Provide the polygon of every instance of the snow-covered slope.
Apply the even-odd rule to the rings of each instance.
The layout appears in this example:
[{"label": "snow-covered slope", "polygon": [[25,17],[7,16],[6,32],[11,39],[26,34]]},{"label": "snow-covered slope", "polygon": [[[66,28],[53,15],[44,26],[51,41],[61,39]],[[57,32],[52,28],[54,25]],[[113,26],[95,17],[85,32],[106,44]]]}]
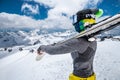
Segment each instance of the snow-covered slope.
[{"label": "snow-covered slope", "polygon": [[[41,42],[39,44],[31,46],[24,46],[22,51],[19,51],[17,48],[20,46],[14,47],[12,52],[8,52],[3,50],[0,51],[0,55],[4,53],[8,54],[12,54],[6,57],[0,58],[0,80],[68,80],[69,73],[70,74],[72,71],[72,59],[70,54],[56,55],[50,55],[46,54],[41,61],[35,61],[36,53],[36,49],[38,48],[40,44],[48,44],[61,40],[68,36],[65,35],[71,36],[67,34],[70,32],[67,32],[63,34],[61,33],[55,33],[51,35],[49,34],[45,34],[44,36],[39,36]],[[119,68],[120,64],[120,56],[119,52],[120,48],[120,42],[118,41],[106,40],[103,42],[98,42],[98,46],[95,58],[94,64],[94,68],[97,76],[97,80],[119,80],[120,70]],[[35,50],[33,53],[29,51],[33,49],[34,50]],[[36,37],[33,38],[37,38],[37,35]],[[46,35],[46,38],[45,36]]]},{"label": "snow-covered slope", "polygon": [[119,59],[120,55],[119,53],[120,51],[120,42],[118,41],[113,41],[109,40],[111,41],[107,40],[109,41],[99,42],[98,45],[97,51],[96,53],[94,65],[95,71],[97,75],[97,80],[118,80],[120,79],[119,74],[120,76],[120,68],[119,70],[120,62],[120,57]]}]

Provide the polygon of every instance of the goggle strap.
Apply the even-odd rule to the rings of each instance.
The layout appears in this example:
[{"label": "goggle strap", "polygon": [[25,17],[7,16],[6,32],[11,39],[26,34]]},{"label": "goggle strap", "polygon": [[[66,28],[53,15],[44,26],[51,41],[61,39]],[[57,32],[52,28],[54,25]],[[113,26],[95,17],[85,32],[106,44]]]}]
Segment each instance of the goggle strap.
[{"label": "goggle strap", "polygon": [[73,15],[73,24],[77,23],[77,15]]}]

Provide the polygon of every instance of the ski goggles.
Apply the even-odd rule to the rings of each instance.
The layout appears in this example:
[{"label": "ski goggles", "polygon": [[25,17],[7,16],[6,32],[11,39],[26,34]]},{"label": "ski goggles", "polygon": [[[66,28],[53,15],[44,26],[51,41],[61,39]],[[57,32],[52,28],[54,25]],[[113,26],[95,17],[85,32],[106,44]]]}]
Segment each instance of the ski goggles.
[{"label": "ski goggles", "polygon": [[77,15],[73,15],[72,18],[72,23],[76,31],[80,33],[80,32],[84,30],[84,26],[80,26],[80,25],[84,25],[79,21],[77,19]]}]

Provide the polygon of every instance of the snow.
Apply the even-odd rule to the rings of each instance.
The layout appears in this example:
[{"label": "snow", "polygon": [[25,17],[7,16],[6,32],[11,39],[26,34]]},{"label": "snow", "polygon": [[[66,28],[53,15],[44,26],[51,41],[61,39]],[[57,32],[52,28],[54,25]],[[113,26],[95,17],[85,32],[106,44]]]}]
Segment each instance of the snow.
[{"label": "snow", "polygon": [[[70,38],[72,36],[77,33],[70,31],[62,32],[48,33],[50,34],[45,33],[41,33],[41,35],[39,35],[36,33],[40,30],[38,30],[28,33],[21,31],[20,31],[17,33],[9,33],[5,35],[6,34],[1,34],[0,46],[5,45],[3,46],[7,47],[2,40],[3,38],[7,38],[12,36],[11,35],[15,37],[7,42],[12,44],[16,42],[17,43],[23,43],[24,45],[17,45],[13,47],[9,47],[6,49],[12,49],[11,53],[10,51],[9,53],[8,50],[4,51],[4,47],[2,48],[0,48],[0,80],[68,80],[69,74],[72,73],[73,68],[71,67],[73,66],[72,59],[70,53],[59,55],[50,55],[46,54],[40,61],[36,61],[36,55],[37,57],[36,51],[39,46],[45,44],[49,44],[60,41],[66,39]],[[119,52],[120,48],[120,36],[118,36],[111,39],[104,39],[106,40],[101,42],[99,41],[98,40],[98,44],[94,62],[94,68],[97,78],[97,80],[119,80],[120,70],[118,67],[120,66],[120,56]],[[35,45],[25,45],[27,44],[33,44],[36,43]],[[20,52],[19,48],[23,48],[22,52],[21,50]],[[32,54],[31,50],[35,50],[34,51]],[[24,40],[25,38],[26,40],[25,42]]]},{"label": "snow", "polygon": [[[75,33],[66,32],[64,33],[56,33],[52,34],[36,35],[34,38],[35,40],[40,39],[41,42],[38,44],[37,45],[23,46],[23,51],[19,51],[17,48],[22,46],[17,46],[11,48],[14,50],[11,52],[3,51],[1,47],[0,56],[2,56],[4,52],[6,56],[0,57],[0,80],[68,80],[68,77],[69,75],[72,71],[72,59],[70,53],[59,55],[50,55],[46,54],[40,61],[36,61],[35,59],[37,55],[36,53],[36,49],[41,45],[44,44],[48,44],[59,41],[63,40],[66,38],[71,37],[69,36],[74,34]],[[106,40],[102,42],[98,42],[98,45],[95,57],[94,64],[94,68],[97,78],[97,80],[119,80],[120,70],[119,68],[120,64],[120,56],[119,52],[120,48],[120,42],[118,41],[113,41],[109,39]],[[35,50],[33,53],[29,51],[33,49]],[[32,39],[31,38],[34,36],[28,38]],[[67,37],[65,36],[66,34],[67,36]],[[23,34],[24,36],[24,33]]]},{"label": "snow", "polygon": [[99,42],[98,44],[98,48],[96,53],[94,65],[95,71],[97,75],[97,80],[119,80],[120,76],[119,78],[120,72],[120,68],[119,70],[120,62],[120,56],[119,52],[120,48],[120,42],[116,41],[110,41],[108,40],[104,42]]},{"label": "snow", "polygon": [[[69,72],[71,68],[67,68],[72,66],[72,63],[69,63],[72,61],[68,60],[71,58],[70,55],[67,54],[63,55],[58,55],[54,56],[48,55],[46,54],[44,58],[40,61],[38,62],[35,60],[36,54],[27,53],[29,52],[27,51],[24,51],[20,52],[16,54],[6,57],[0,60],[0,64],[3,66],[0,66],[0,80],[9,80],[7,79],[12,80],[45,80],[47,79],[52,80],[56,80],[54,79],[61,80],[67,78],[68,74],[69,76],[68,70]],[[59,75],[60,72],[62,72],[66,74]],[[68,64],[67,66],[65,65]],[[53,76],[54,74],[54,78]],[[56,78],[60,78],[58,79]]]}]

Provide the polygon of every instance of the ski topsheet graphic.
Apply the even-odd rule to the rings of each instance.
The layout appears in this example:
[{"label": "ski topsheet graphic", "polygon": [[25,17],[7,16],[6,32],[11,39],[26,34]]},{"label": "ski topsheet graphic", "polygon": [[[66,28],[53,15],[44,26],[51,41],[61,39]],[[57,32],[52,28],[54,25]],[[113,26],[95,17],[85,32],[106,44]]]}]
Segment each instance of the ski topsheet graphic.
[{"label": "ski topsheet graphic", "polygon": [[95,35],[99,34],[100,32],[104,32],[108,30],[110,30],[118,26],[119,24],[120,26],[120,14],[117,14],[113,16],[98,23],[94,25],[90,28],[89,28],[86,30],[80,33],[73,38],[77,38],[85,36],[88,36],[92,34]]}]

